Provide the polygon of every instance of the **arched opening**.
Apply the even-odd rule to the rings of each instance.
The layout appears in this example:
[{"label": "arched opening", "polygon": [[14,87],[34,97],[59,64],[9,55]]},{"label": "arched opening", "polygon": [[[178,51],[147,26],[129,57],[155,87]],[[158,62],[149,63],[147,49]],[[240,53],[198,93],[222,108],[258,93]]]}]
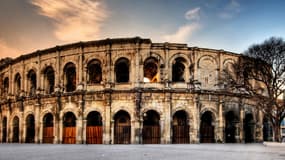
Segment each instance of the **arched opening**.
[{"label": "arched opening", "polygon": [[149,58],[145,60],[143,69],[144,71],[144,82],[158,82],[158,60],[152,57],[150,58]]},{"label": "arched opening", "polygon": [[89,62],[87,66],[88,78],[88,84],[96,84],[101,82],[102,80],[102,75],[101,62],[98,60],[93,60]]},{"label": "arched opening", "polygon": [[14,94],[19,95],[21,91],[21,77],[19,73],[18,72],[15,76],[14,83],[15,88],[14,86],[15,91],[14,89]]},{"label": "arched opening", "polygon": [[7,96],[9,91],[9,79],[10,78],[6,77],[3,82],[3,96]]},{"label": "arched opening", "polygon": [[181,111],[177,111],[174,115],[173,118],[172,131],[173,129],[172,136],[172,143],[176,144],[183,143],[188,143],[190,142],[189,131],[190,126],[188,124],[188,116],[186,112],[182,110]]},{"label": "arched opening", "polygon": [[37,81],[36,72],[34,70],[30,70],[28,73],[28,75],[27,75],[29,83],[28,82],[29,95],[32,96],[36,94],[37,85]]},{"label": "arched opening", "polygon": [[267,119],[269,118],[264,117],[263,120],[263,141],[273,141],[273,128],[269,120]]},{"label": "arched opening", "polygon": [[214,127],[215,129],[214,125],[212,113],[210,111],[206,111],[201,117],[200,130],[200,143],[213,143],[215,142],[214,135]]},{"label": "arched opening", "polygon": [[235,137],[237,128],[236,127],[237,122],[238,124],[238,119],[235,115],[233,111],[230,111],[226,113],[225,117],[226,121],[225,132],[225,139],[226,143],[235,143],[236,141]]},{"label": "arched opening", "polygon": [[102,132],[103,134],[102,122],[102,118],[99,112],[93,111],[89,113],[87,117],[87,121],[86,136],[86,143],[89,144],[102,144],[102,138],[103,140]]},{"label": "arched opening", "polygon": [[15,143],[19,143],[19,119],[16,115],[13,120],[13,129],[12,142]]},{"label": "arched opening", "polygon": [[254,142],[254,127],[255,123],[253,117],[254,116],[250,113],[249,113],[245,115],[244,124],[244,131],[245,143],[250,143]]},{"label": "arched opening", "polygon": [[75,144],[76,142],[76,119],[75,115],[71,112],[67,112],[67,114],[66,112],[63,118],[63,144]]},{"label": "arched opening", "polygon": [[34,115],[31,114],[27,116],[26,121],[26,138],[25,142],[28,143],[34,143],[35,135],[35,122]]},{"label": "arched opening", "polygon": [[50,94],[54,92],[55,80],[55,74],[54,69],[51,66],[47,67],[44,71],[44,89],[48,95],[49,94]]},{"label": "arched opening", "polygon": [[50,113],[48,113],[44,116],[43,121],[43,143],[53,143],[54,141],[54,122],[53,115]]},{"label": "arched opening", "polygon": [[185,65],[184,65],[186,61],[185,60],[184,58],[178,57],[180,58],[176,58],[173,63],[172,68],[172,81],[175,82],[185,82]]},{"label": "arched opening", "polygon": [[126,111],[122,111],[117,112],[114,117],[115,122],[114,137],[114,144],[130,144],[131,142],[131,123],[130,116]]},{"label": "arched opening", "polygon": [[143,119],[143,144],[159,144],[160,142],[160,123],[159,125],[160,118],[159,114],[155,111],[154,110],[150,110],[145,113],[144,112]]},{"label": "arched opening", "polygon": [[65,88],[66,92],[71,92],[76,90],[76,68],[75,64],[74,64],[70,62],[66,64],[64,68],[65,80]]},{"label": "arched opening", "polygon": [[118,83],[129,82],[129,60],[125,58],[121,58],[117,60],[115,64],[115,70],[116,82]]},{"label": "arched opening", "polygon": [[2,143],[8,142],[7,141],[7,119],[8,118],[4,117],[2,123]]}]

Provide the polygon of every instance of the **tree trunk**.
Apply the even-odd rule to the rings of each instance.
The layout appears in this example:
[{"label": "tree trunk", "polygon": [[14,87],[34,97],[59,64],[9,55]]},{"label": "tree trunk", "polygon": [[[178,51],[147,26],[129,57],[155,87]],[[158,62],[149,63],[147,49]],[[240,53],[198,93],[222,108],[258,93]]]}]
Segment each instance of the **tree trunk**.
[{"label": "tree trunk", "polygon": [[274,125],[274,141],[277,142],[281,142],[281,136],[280,129],[280,125]]}]

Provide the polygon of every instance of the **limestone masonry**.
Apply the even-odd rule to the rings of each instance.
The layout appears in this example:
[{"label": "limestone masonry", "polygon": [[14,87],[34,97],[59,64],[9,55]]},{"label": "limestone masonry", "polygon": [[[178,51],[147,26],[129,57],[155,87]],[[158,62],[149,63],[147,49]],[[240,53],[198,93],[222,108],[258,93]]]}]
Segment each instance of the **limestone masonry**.
[{"label": "limestone masonry", "polygon": [[5,58],[0,64],[0,84],[1,88],[0,111],[0,142],[33,143],[64,143],[113,144],[180,143],[259,142],[265,137],[271,135],[263,128],[263,114],[254,105],[254,101],[244,93],[236,90],[225,90],[225,83],[222,79],[224,70],[233,70],[232,66],[242,55],[220,50],[190,47],[185,44],[167,43],[152,43],[150,39],[134,38],[110,39],[75,43],[37,51],[14,59]]}]

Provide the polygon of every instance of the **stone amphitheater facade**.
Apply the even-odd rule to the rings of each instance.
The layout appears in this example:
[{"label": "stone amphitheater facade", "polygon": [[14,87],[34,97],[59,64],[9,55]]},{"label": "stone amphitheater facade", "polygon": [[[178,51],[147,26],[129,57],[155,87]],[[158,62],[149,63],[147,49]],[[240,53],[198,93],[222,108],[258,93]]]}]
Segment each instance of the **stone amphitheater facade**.
[{"label": "stone amphitheater facade", "polygon": [[158,143],[162,144],[181,143],[257,142],[263,140],[262,124],[263,124],[262,113],[254,105],[254,101],[241,92],[225,90],[221,81],[222,73],[225,69],[230,69],[232,64],[239,59],[242,55],[220,50],[209,49],[194,47],[189,47],[185,44],[167,43],[152,43],[150,39],[143,39],[139,37],[134,38],[108,39],[94,41],[74,43],[38,51],[12,59],[3,60],[0,69],[1,100],[0,105],[0,142],[7,143],[73,143],[80,144],[84,143],[123,144],[135,144]]}]

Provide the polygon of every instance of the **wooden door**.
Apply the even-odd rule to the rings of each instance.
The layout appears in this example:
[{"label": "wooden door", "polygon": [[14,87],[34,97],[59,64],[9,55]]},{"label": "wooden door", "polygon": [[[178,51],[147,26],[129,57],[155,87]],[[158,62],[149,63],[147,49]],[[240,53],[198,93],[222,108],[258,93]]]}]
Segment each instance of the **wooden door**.
[{"label": "wooden door", "polygon": [[53,132],[53,127],[44,127],[43,130],[43,143],[53,143],[54,139]]},{"label": "wooden door", "polygon": [[87,126],[86,131],[86,143],[89,144],[102,144],[102,138],[103,140],[102,133],[102,126]]},{"label": "wooden door", "polygon": [[63,134],[63,144],[75,144],[76,142],[76,127],[64,127]]}]

